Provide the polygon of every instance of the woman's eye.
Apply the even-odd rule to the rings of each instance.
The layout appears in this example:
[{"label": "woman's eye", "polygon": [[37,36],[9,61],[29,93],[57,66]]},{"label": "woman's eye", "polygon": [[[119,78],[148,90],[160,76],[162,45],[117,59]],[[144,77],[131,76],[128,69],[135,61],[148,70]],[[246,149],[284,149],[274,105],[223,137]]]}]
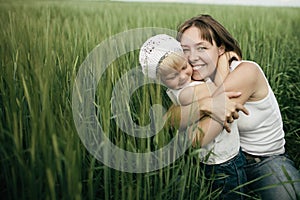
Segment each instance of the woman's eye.
[{"label": "woman's eye", "polygon": [[196,50],[200,51],[204,51],[206,48],[202,46],[200,46],[196,48],[198,49]]},{"label": "woman's eye", "polygon": [[183,49],[183,51],[185,54],[189,52],[191,50],[187,49]]}]

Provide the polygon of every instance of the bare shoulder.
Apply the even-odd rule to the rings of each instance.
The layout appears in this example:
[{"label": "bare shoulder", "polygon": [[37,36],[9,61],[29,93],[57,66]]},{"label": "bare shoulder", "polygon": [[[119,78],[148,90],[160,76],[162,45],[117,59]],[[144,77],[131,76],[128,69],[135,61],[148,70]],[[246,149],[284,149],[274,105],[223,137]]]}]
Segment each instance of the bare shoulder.
[{"label": "bare shoulder", "polygon": [[234,70],[230,72],[226,79],[226,81],[242,84],[253,84],[257,79],[257,78],[262,76],[262,72],[261,74],[259,65],[254,62],[248,61],[250,62],[246,61],[245,62],[241,62],[238,66],[236,66]]},{"label": "bare shoulder", "polygon": [[263,98],[267,95],[268,91],[268,85],[265,78],[264,74],[260,67],[257,63],[250,61],[246,61],[241,63],[232,71],[228,77],[226,85],[229,90],[242,92],[242,102],[249,101],[254,101],[259,100]]},{"label": "bare shoulder", "polygon": [[[260,93],[261,87],[262,85],[266,85],[263,74],[260,70],[260,69],[259,65],[254,62],[249,61],[243,61],[245,62],[241,62],[238,66],[236,66],[234,70],[229,73],[224,82],[225,91],[230,92],[241,92],[242,94],[239,98],[235,98],[236,101],[243,104],[247,101],[260,98],[260,97],[257,96],[258,92]],[[268,87],[263,87],[263,89],[267,88]]]},{"label": "bare shoulder", "polygon": [[245,61],[243,62],[242,62],[237,66],[235,70],[233,70],[233,72],[238,71],[243,73],[247,73],[245,75],[251,76],[252,75],[256,75],[260,73],[260,67],[257,63],[250,61]]}]

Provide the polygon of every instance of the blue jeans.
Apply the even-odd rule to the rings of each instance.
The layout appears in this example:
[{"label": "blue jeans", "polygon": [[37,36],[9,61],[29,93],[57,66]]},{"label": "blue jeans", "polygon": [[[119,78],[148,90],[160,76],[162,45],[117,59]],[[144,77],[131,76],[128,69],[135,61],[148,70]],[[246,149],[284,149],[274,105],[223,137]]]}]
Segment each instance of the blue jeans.
[{"label": "blue jeans", "polygon": [[260,196],[261,199],[266,200],[295,200],[300,199],[300,175],[299,171],[295,167],[293,161],[288,158],[284,153],[283,155],[279,155],[267,157],[258,157],[255,159],[247,158],[247,164],[245,165],[245,169],[247,176],[247,181],[255,181],[248,186],[250,191],[253,191]]},{"label": "blue jeans", "polygon": [[244,193],[246,188],[242,187],[236,188],[239,186],[245,183],[246,183],[247,179],[246,178],[246,174],[244,170],[244,166],[246,163],[246,159],[242,152],[240,150],[239,154],[230,160],[224,163],[216,165],[202,165],[204,169],[206,177],[210,178],[212,181],[212,188],[214,191],[218,189],[221,189],[221,193],[219,197],[219,199],[227,200],[235,200],[244,199],[244,196],[237,193]]}]

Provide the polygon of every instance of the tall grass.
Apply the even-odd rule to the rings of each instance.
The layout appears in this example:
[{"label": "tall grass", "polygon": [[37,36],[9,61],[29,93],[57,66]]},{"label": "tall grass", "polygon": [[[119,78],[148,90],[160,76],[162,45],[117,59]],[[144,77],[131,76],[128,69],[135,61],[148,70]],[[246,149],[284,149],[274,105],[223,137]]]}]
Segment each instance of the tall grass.
[{"label": "tall grass", "polygon": [[[209,13],[225,25],[240,42],[245,59],[256,60],[263,68],[279,101],[285,126],[287,145],[287,149],[299,169],[300,163],[298,148],[300,142],[299,133],[300,109],[298,101],[300,97],[299,84],[299,19],[299,8],[278,8],[194,5],[190,4],[159,4],[84,2],[73,1],[55,2],[12,2],[0,1],[0,18],[2,27],[0,31],[0,109],[1,118],[0,125],[0,160],[1,164],[0,187],[0,195],[8,199],[213,199],[218,195],[211,192],[202,175],[196,155],[191,148],[181,157],[169,166],[153,172],[136,174],[121,172],[105,166],[88,153],[80,141],[73,122],[71,101],[73,85],[80,65],[95,46],[112,35],[134,28],[151,27],[162,27],[176,30],[177,25],[192,16],[202,13]],[[113,142],[123,148],[131,150],[139,149],[146,151],[153,147],[158,148],[170,140],[171,136],[168,132],[162,132],[155,138],[138,140],[121,132],[111,118],[110,105],[105,100],[110,99],[113,85],[124,72],[137,65],[137,52],[132,52],[113,63],[99,83],[97,91],[97,105],[99,109],[99,117],[103,123],[103,127]],[[142,88],[135,95],[131,106],[133,117],[137,122],[147,124],[149,119],[143,117],[148,116],[149,96],[157,95],[164,89],[154,85]],[[170,103],[162,96],[150,100],[160,102],[167,107]]]}]

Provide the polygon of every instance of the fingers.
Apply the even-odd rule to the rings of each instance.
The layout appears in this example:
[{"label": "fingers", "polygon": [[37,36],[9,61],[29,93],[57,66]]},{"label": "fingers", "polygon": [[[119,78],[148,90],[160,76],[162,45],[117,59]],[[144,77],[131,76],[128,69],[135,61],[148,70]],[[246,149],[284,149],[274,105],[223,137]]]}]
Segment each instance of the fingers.
[{"label": "fingers", "polygon": [[236,113],[233,113],[232,117],[234,118],[232,119],[238,119],[239,117],[239,116],[238,112],[234,112]]},{"label": "fingers", "polygon": [[239,110],[237,109],[227,114],[226,118],[228,123],[232,123],[234,120],[239,118],[239,113],[238,115]]},{"label": "fingers", "polygon": [[239,60],[241,59],[235,52],[231,51],[227,53],[229,54],[229,57],[231,59],[234,57]]},{"label": "fingers", "polygon": [[239,113],[238,115],[239,110],[238,109],[234,107],[235,108],[231,108],[229,111],[228,109],[225,117],[225,121],[229,122],[227,123],[232,123],[234,120],[239,118]]},{"label": "fingers", "polygon": [[[233,123],[234,122],[234,118],[233,117],[229,117],[227,120],[227,123]],[[236,119],[237,119],[237,118],[236,117]]]},{"label": "fingers", "polygon": [[240,97],[242,93],[240,92],[225,92],[226,96],[230,99],[231,98],[236,98]]},{"label": "fingers", "polygon": [[247,115],[249,114],[248,110],[241,104],[237,103],[235,105],[235,110],[234,108],[226,112],[229,112],[226,115],[226,120],[224,120],[228,123],[233,123],[233,121],[239,118],[239,113],[237,112],[241,111],[245,113]]},{"label": "fingers", "polygon": [[230,125],[226,122],[225,121],[223,126],[225,130],[229,133],[231,132]]},{"label": "fingers", "polygon": [[249,111],[244,107],[244,105],[237,103],[236,106],[236,110],[238,111],[242,111],[244,114],[249,115]]}]

